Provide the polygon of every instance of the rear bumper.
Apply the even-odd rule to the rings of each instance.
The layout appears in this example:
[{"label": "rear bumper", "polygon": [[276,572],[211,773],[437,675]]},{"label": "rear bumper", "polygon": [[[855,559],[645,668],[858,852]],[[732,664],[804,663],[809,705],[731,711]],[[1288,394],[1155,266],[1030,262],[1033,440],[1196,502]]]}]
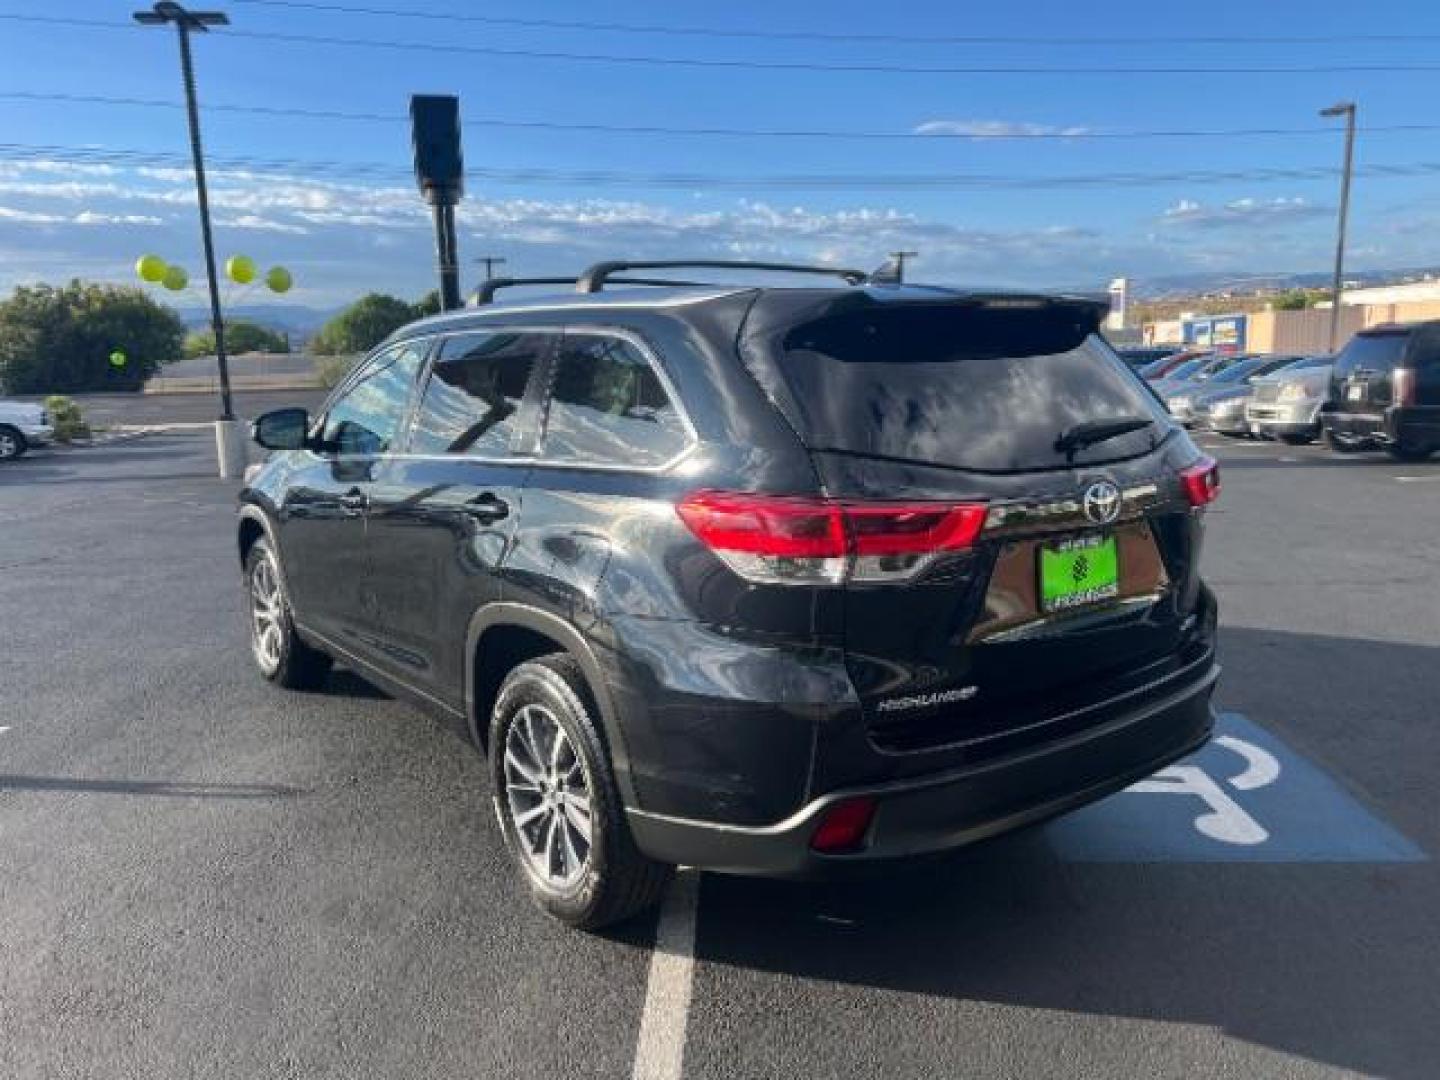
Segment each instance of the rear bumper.
[{"label": "rear bumper", "polygon": [[[629,824],[639,849],[657,860],[726,872],[791,877],[820,877],[848,866],[949,850],[1055,816],[1118,791],[1196,749],[1208,739],[1213,723],[1209,702],[1220,669],[1212,663],[1195,678],[1163,698],[1129,710],[1119,707],[1112,718],[1073,736],[977,765],[887,784],[833,791],[808,803],[792,816],[773,825],[755,827],[728,825],[629,810]],[[825,856],[811,851],[810,840],[821,816],[833,803],[856,796],[873,796],[879,804],[864,850],[853,854]]]},{"label": "rear bumper", "polygon": [[1338,411],[1321,412],[1321,421],[1326,431],[1342,442],[1358,444],[1375,444],[1388,445],[1398,443],[1440,445],[1440,407],[1389,407],[1382,413],[1349,413]]}]

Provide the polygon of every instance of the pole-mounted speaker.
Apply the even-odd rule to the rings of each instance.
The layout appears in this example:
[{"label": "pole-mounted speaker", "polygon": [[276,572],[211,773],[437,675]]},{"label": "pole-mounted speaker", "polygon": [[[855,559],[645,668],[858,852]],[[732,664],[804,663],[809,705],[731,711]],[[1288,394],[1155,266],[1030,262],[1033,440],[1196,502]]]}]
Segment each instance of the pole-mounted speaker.
[{"label": "pole-mounted speaker", "polygon": [[463,194],[463,165],[458,97],[449,95],[412,95],[410,108],[416,179],[421,192],[431,205],[456,204]]}]

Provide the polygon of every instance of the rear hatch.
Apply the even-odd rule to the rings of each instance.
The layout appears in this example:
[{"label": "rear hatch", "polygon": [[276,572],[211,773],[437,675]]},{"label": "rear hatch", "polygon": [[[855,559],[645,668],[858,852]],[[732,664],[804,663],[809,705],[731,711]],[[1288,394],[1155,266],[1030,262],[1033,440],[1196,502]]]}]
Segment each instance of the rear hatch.
[{"label": "rear hatch", "polygon": [[[911,289],[903,302],[859,291],[824,298],[764,293],[753,310],[740,346],[748,364],[807,446],[826,496],[865,505],[896,500],[982,505],[985,526],[963,549],[862,560],[844,588],[843,615],[847,666],[861,700],[871,749],[893,756],[889,773],[934,766],[936,754],[976,761],[1061,732],[1059,727],[1094,703],[1163,683],[1208,648],[1197,628],[1199,524],[1180,473],[1204,460],[1140,380],[1095,332],[1105,308],[1086,299],[928,295]],[[1065,441],[1077,431],[1102,435],[1105,423],[1117,429],[1110,437]]]},{"label": "rear hatch", "polygon": [[1382,416],[1394,399],[1394,371],[1402,364],[1410,337],[1409,329],[1402,329],[1362,332],[1353,337],[1337,357],[1331,376],[1330,398],[1337,412],[1361,415]]}]

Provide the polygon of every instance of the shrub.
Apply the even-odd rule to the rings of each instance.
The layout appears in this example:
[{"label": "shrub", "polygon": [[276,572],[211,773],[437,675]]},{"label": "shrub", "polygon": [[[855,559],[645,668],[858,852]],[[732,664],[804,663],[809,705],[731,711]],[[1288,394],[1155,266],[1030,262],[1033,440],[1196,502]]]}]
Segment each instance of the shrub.
[{"label": "shrub", "polygon": [[349,355],[320,355],[315,357],[313,362],[317,378],[324,387],[331,388],[339,384],[361,358],[361,354]]},{"label": "shrub", "polygon": [[[184,327],[177,315],[136,288],[89,284],[75,280],[62,287],[43,285],[16,288],[10,298],[0,303],[0,389],[13,394],[116,390],[138,390],[159,367],[180,357]],[[111,364],[112,353],[123,353],[124,363]]]},{"label": "shrub", "polygon": [[79,405],[71,398],[61,395],[50,395],[45,399],[44,407],[55,433],[54,438],[61,443],[69,443],[77,439],[88,439],[91,435],[91,430],[83,415]]},{"label": "shrub", "polygon": [[[233,355],[251,352],[278,353],[288,353],[290,349],[287,336],[248,320],[236,320],[225,321],[225,341],[227,353]],[[213,329],[203,328],[192,332],[185,338],[183,354],[187,357],[211,356],[215,353]]]}]

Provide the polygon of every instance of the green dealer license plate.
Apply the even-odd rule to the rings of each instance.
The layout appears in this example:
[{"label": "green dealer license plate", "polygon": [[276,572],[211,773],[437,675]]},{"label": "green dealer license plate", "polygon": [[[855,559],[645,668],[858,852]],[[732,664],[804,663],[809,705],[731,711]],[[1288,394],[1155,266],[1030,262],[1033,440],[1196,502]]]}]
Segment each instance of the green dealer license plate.
[{"label": "green dealer license plate", "polygon": [[1042,545],[1039,549],[1039,569],[1041,609],[1046,613],[1066,610],[1111,599],[1118,595],[1118,560],[1116,539],[1112,536],[1090,535],[1071,538],[1052,545]]}]

